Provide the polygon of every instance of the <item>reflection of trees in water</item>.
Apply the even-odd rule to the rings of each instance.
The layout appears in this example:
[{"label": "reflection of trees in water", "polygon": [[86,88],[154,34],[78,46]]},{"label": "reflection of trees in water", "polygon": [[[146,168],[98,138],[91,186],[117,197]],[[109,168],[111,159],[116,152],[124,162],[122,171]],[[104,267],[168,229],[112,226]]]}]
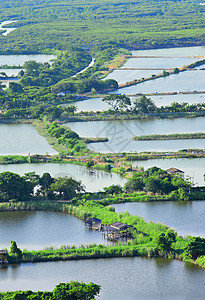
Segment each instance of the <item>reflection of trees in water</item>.
[{"label": "reflection of trees in water", "polygon": [[28,214],[28,212],[18,211],[12,212],[13,211],[9,212],[0,212],[0,222],[1,230],[3,226],[7,226],[6,227],[10,224],[14,223],[18,223],[20,221],[27,221],[27,219],[30,223],[30,219],[33,215],[34,217],[36,213],[35,211],[32,212],[31,210]]}]

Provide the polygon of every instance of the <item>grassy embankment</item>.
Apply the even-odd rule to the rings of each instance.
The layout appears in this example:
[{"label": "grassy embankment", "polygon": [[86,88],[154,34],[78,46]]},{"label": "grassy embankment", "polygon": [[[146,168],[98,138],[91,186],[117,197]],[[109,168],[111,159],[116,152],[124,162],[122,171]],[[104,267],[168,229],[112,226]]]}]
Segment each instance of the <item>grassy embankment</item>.
[{"label": "grassy embankment", "polygon": [[111,207],[105,207],[98,203],[89,201],[78,206],[49,202],[49,201],[44,202],[5,203],[0,205],[0,211],[19,210],[46,210],[67,212],[83,220],[87,217],[94,216],[101,219],[103,224],[110,224],[117,221],[133,226],[132,233],[134,238],[126,243],[118,243],[114,246],[94,245],[82,246],[78,248],[74,246],[63,245],[60,249],[53,249],[52,247],[44,250],[34,251],[23,250],[21,258],[12,255],[9,259],[13,262],[33,262],[52,261],[63,260],[84,259],[99,258],[144,256],[151,257],[167,257],[185,260],[198,264],[203,267],[205,263],[205,256],[201,256],[195,260],[186,257],[186,249],[191,239],[191,237],[182,238],[181,236],[176,236],[176,241],[173,242],[169,251],[159,248],[159,244],[157,244],[157,237],[163,233],[172,232],[169,227],[162,224],[152,222],[148,223],[144,222],[142,217],[132,216],[127,213],[115,213]]},{"label": "grassy embankment", "polygon": [[133,137],[133,140],[140,141],[158,140],[169,140],[186,139],[204,139],[205,137],[205,133],[186,133],[182,134],[176,133],[177,134],[172,134],[162,135],[158,134],[150,135],[139,136]]}]

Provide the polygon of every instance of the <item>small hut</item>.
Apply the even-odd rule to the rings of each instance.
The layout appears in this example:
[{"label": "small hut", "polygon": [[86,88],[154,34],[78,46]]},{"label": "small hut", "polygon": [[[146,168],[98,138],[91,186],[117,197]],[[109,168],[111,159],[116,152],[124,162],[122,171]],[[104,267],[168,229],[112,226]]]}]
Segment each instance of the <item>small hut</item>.
[{"label": "small hut", "polygon": [[114,241],[121,239],[127,239],[129,236],[131,239],[132,235],[129,229],[132,228],[133,228],[133,226],[121,223],[122,222],[116,222],[110,225],[105,227],[104,232],[104,233],[107,238],[108,239]]},{"label": "small hut", "polygon": [[167,168],[166,172],[171,175],[177,175],[181,177],[183,180],[184,178],[184,172],[181,170],[173,167],[168,169]]},{"label": "small hut", "polygon": [[0,250],[0,264],[7,263],[7,254],[8,256],[7,250]]},{"label": "small hut", "polygon": [[93,217],[89,217],[91,218],[87,218],[85,221],[86,226],[90,229],[96,230],[100,231],[102,228],[102,224],[101,219],[100,219]]}]

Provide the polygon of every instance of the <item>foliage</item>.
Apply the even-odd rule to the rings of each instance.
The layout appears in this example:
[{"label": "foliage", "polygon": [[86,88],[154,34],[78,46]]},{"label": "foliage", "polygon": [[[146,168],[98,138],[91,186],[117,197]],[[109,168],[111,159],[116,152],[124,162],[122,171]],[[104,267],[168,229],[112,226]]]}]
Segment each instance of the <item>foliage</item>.
[{"label": "foliage", "polygon": [[152,167],[145,171],[134,173],[132,177],[128,179],[125,185],[125,191],[131,192],[140,190],[144,190],[148,192],[163,194],[167,195],[172,192],[171,197],[182,200],[187,200],[188,194],[191,188],[191,184],[187,181],[178,176],[177,175],[173,176],[169,174],[165,171],[161,169],[156,167]]},{"label": "foliage", "polygon": [[114,185],[114,184],[108,187],[105,187],[104,190],[106,193],[114,195],[112,194],[121,194],[123,190],[121,186],[119,185]]},{"label": "foliage", "polygon": [[11,241],[11,245],[10,250],[8,257],[8,261],[11,263],[21,262],[22,260],[22,251],[18,248],[16,243],[15,241]]},{"label": "foliage", "polygon": [[119,110],[128,108],[131,104],[130,98],[124,95],[111,94],[106,96],[101,100],[104,102],[105,102],[111,106],[113,110],[117,111]]},{"label": "foliage", "polygon": [[194,0],[190,1],[161,1],[155,2],[148,0],[137,2],[114,0],[115,1],[104,0],[100,2],[96,0],[92,1],[79,0],[75,1],[65,0],[62,7],[62,0],[49,0],[32,2],[31,0],[16,0],[14,6],[12,0],[1,0],[0,20],[11,19],[21,20],[15,23],[16,29],[5,38],[2,35],[0,39],[2,52],[7,54],[16,53],[37,53],[51,49],[65,49],[70,45],[78,45],[87,47],[107,44],[130,47],[165,47],[203,43],[204,39],[204,7]]},{"label": "foliage", "polygon": [[155,241],[157,245],[157,247],[160,251],[162,250],[168,252],[170,252],[172,250],[171,246],[176,240],[176,234],[172,231],[168,230],[168,231],[164,233],[164,232],[161,233],[155,237]]},{"label": "foliage", "polygon": [[0,197],[1,201],[6,201],[10,200],[15,201],[20,201],[29,200],[31,197],[33,191],[32,190],[32,184],[19,175],[8,171],[4,171],[6,172],[0,173]]},{"label": "foliage", "polygon": [[79,193],[85,192],[85,187],[79,182],[75,180],[66,176],[62,178],[60,177],[56,178],[54,182],[50,186],[50,190],[54,192],[55,195],[61,199],[67,200],[71,200],[73,198]]},{"label": "foliage", "polygon": [[205,255],[205,238],[197,237],[193,237],[187,246],[185,250],[185,253],[186,257],[190,258],[194,260],[195,260],[199,257]]},{"label": "foliage", "polygon": [[134,107],[133,109],[134,113],[143,113],[154,112],[156,110],[156,106],[153,101],[149,98],[148,98],[144,95],[142,96],[138,99],[136,99],[134,103]]},{"label": "foliage", "polygon": [[99,294],[100,290],[100,286],[95,284],[91,282],[88,284],[83,283],[83,282],[72,281],[68,283],[62,283],[58,284],[52,292],[43,292],[39,291],[35,292],[29,291],[4,292],[0,293],[0,299],[5,300],[20,299],[24,300],[28,299],[33,300],[31,299],[45,300],[47,299],[52,300],[56,299],[61,300],[89,300],[93,299]]}]

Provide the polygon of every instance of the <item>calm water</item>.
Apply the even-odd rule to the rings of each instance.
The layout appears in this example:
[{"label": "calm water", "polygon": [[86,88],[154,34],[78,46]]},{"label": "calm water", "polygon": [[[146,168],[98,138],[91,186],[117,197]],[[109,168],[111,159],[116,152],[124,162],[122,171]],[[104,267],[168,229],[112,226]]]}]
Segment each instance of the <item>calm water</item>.
[{"label": "calm water", "polygon": [[205,237],[205,221],[204,217],[205,209],[205,201],[182,202],[170,201],[168,202],[161,202],[133,203],[117,204],[113,205],[117,212],[124,212],[128,211],[130,214],[140,216],[144,218],[146,222],[150,221],[163,223],[175,229],[179,235],[189,235]]},{"label": "calm water", "polygon": [[0,148],[0,155],[9,155],[13,154],[26,155],[29,153],[34,154],[45,154],[46,152],[50,154],[57,154],[57,152],[49,145],[45,139],[37,133],[34,126],[27,124],[0,124],[0,141],[1,139]]},{"label": "calm water", "polygon": [[[204,91],[205,89],[205,71],[203,70],[197,70],[193,71],[190,71],[182,72],[178,74],[174,74],[166,77],[162,77],[155,80],[148,81],[140,84],[124,88],[118,89],[115,93],[130,94],[128,95],[139,93],[154,93],[177,92],[181,92],[196,91],[194,90],[200,91]],[[123,72],[122,75],[123,77]]]},{"label": "calm water", "polygon": [[155,103],[158,107],[163,106],[169,105],[174,102],[182,103],[183,102],[190,104],[196,103],[200,103],[205,102],[205,94],[178,94],[174,95],[167,95],[153,96],[149,96]]},{"label": "calm water", "polygon": [[200,58],[182,57],[174,57],[168,58],[170,57],[162,58],[156,58],[148,57],[144,58],[138,57],[140,58],[129,58],[125,64],[124,63],[123,68],[150,68],[154,69],[161,68],[165,69],[170,68],[181,67],[185,65],[188,65],[199,60],[201,60]]},{"label": "calm water", "polygon": [[14,23],[17,21],[5,21],[1,23],[0,24],[0,30],[4,30],[5,31],[1,34],[4,36],[6,36],[11,32],[17,28],[7,28],[3,26],[5,26],[12,23]]},{"label": "calm water", "polygon": [[73,280],[83,281],[87,283],[91,281],[101,285],[101,290],[100,299],[107,300],[140,300],[144,299],[157,300],[183,300],[204,299],[205,285],[205,271],[193,265],[184,263],[180,261],[157,259],[137,258],[121,258],[89,260],[43,263],[38,263],[34,264],[30,263],[19,265],[0,267],[0,290],[4,291],[9,290],[17,290],[21,289],[26,290],[53,290],[56,284]]},{"label": "calm water", "polygon": [[77,108],[77,112],[84,111],[100,111],[107,110],[111,107],[108,104],[102,101],[101,102],[102,98],[89,98],[91,99],[87,99],[82,101],[71,102],[73,103],[62,104],[61,106],[67,106],[71,105],[71,104],[76,106]]},{"label": "calm water", "polygon": [[6,73],[8,77],[13,76],[17,76],[18,74],[21,70],[22,69],[0,69],[0,74],[2,72]]},{"label": "calm water", "polygon": [[136,56],[163,56],[168,57],[166,56],[173,57],[196,56],[205,56],[205,47],[203,46],[196,46],[194,47],[187,47],[171,48],[159,49],[145,50],[141,50],[133,51],[132,54]]},{"label": "calm water", "polygon": [[57,57],[54,55],[45,55],[39,54],[37,55],[0,55],[0,65],[2,65],[6,64],[10,66],[16,65],[17,66],[21,66],[23,65],[25,61],[35,60],[37,62],[42,62],[42,63],[50,61],[51,59],[55,59]]},{"label": "calm water", "polygon": [[178,140],[156,141],[133,141],[132,137],[140,135],[159,134],[184,133],[195,132],[202,132],[205,128],[204,122],[205,118],[201,117],[202,118],[194,118],[190,119],[186,118],[170,119],[140,120],[112,121],[103,121],[81,122],[71,122],[64,124],[70,127],[81,136],[86,137],[108,137],[109,142],[89,144],[89,148],[98,152],[122,152],[135,151],[139,152],[146,151],[174,151],[187,148],[187,149],[198,148],[205,148],[205,139],[187,140]]},{"label": "calm water", "polygon": [[151,167],[156,166],[166,170],[167,169],[171,167],[175,167],[185,172],[185,177],[191,177],[191,183],[192,181],[195,185],[204,186],[205,184],[204,180],[205,168],[205,159],[203,158],[190,159],[184,158],[178,158],[176,159],[157,159],[142,161],[135,161],[131,164],[134,166],[138,166],[138,167],[142,166],[146,169],[150,168]]},{"label": "calm water", "polygon": [[[205,94],[178,94],[174,95],[161,95],[155,96],[157,95],[151,96],[147,96],[152,99],[158,107],[163,106],[169,105],[174,102],[182,103],[183,102],[190,104],[196,103],[200,103],[205,102]],[[61,105],[62,106],[67,106],[71,104],[76,106],[77,108],[77,112],[84,111],[100,111],[107,110],[111,108],[108,104],[102,101],[101,102],[102,98],[91,98],[89,99]],[[140,97],[130,97],[130,98],[132,102],[138,98]]]},{"label": "calm water", "polygon": [[[106,76],[105,80],[108,79],[113,79],[117,81],[119,85],[120,84],[123,84],[130,81],[137,79],[138,80],[142,78],[146,78],[152,76],[150,75],[155,75],[160,74],[164,71],[160,70],[128,70],[118,69],[120,70],[115,70],[107,76]],[[132,59],[128,59],[130,60],[134,60],[134,58]],[[123,69],[125,66],[126,65],[123,65]],[[132,67],[134,67],[133,65]]]},{"label": "calm water", "polygon": [[94,175],[90,175],[89,170],[85,168],[87,167],[69,164],[48,163],[46,164],[27,164],[5,165],[0,165],[0,172],[7,171],[13,172],[18,174],[22,176],[24,173],[31,172],[35,171],[37,174],[41,175],[46,172],[50,173],[54,177],[62,177],[66,176],[74,178],[75,180],[82,181],[86,188],[86,191],[93,192],[98,192],[99,190],[103,190],[103,187],[107,187],[113,184],[119,184],[123,186],[126,181],[126,179],[117,174],[100,171],[96,170]]},{"label": "calm water", "polygon": [[[131,81],[135,79],[139,79],[149,77],[152,75],[156,75],[162,73],[162,71],[156,69],[161,68],[165,69],[170,68],[181,67],[202,59],[203,57],[200,58],[195,56],[205,56],[205,47],[194,47],[186,48],[170,48],[166,49],[146,50],[133,51],[132,54],[134,56],[139,56],[138,58],[128,58],[127,62],[121,68],[150,68],[154,70],[115,70],[106,77],[106,79],[113,79],[117,80],[119,84],[122,84]],[[123,90],[122,93],[128,93]],[[156,56],[155,58],[148,56]],[[140,56],[147,56],[146,58]]]},{"label": "calm water", "polygon": [[87,229],[83,221],[71,215],[65,213],[53,212],[36,211],[34,212],[0,212],[0,248],[10,248],[10,241],[15,240],[21,249],[36,250],[42,249],[49,246],[58,247],[62,245],[74,245],[78,246],[82,244],[101,243],[105,243],[108,241],[103,238],[102,233]]}]

